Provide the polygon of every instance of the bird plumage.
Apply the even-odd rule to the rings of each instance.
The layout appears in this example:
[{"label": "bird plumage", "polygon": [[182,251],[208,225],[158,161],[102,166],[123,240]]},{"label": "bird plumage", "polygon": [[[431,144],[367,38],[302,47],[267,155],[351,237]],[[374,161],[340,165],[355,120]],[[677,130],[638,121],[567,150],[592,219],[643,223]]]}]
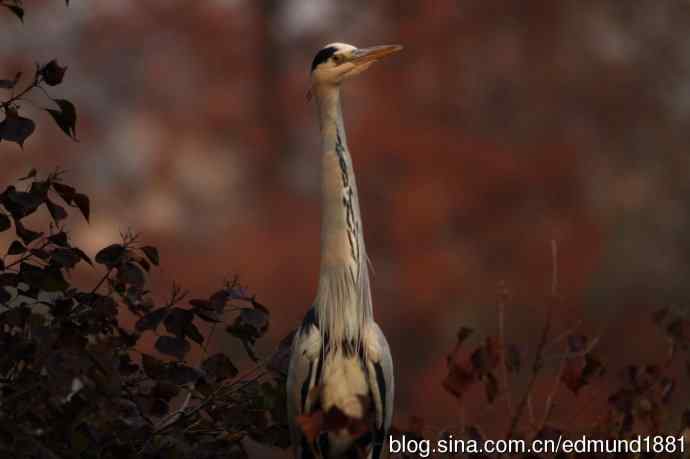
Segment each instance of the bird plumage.
[{"label": "bird plumage", "polygon": [[[288,414],[295,454],[298,459],[362,457],[377,459],[384,453],[386,436],[392,420],[394,385],[392,357],[385,337],[373,318],[367,256],[363,235],[356,182],[343,122],[340,97],[340,85],[344,80],[361,72],[377,60],[402,48],[398,46],[390,46],[359,49],[349,45],[334,42],[317,53],[312,65],[312,95],[316,98],[322,141],[322,190],[321,263],[317,295],[294,339],[287,382]],[[370,426],[365,433],[339,428],[323,432],[311,441],[305,434],[298,421],[299,417],[317,412],[330,413],[333,409],[349,418],[362,420]]]}]

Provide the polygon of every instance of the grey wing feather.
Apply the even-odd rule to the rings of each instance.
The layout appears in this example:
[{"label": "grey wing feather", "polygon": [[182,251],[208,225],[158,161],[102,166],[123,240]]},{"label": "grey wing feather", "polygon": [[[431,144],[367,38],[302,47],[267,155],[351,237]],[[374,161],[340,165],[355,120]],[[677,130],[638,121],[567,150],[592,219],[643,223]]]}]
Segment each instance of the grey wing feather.
[{"label": "grey wing feather", "polygon": [[378,432],[376,434],[371,458],[378,459],[385,449],[386,440],[392,421],[394,402],[394,373],[392,357],[388,343],[379,326],[373,323],[368,334],[368,356],[369,381],[376,411]]},{"label": "grey wing feather", "polygon": [[316,326],[305,323],[295,335],[292,346],[286,386],[287,396],[287,413],[291,439],[295,453],[295,457],[301,457],[302,441],[302,433],[296,419],[299,415],[303,414],[307,397],[314,384],[313,378],[311,378],[312,369],[320,355],[320,335]]}]

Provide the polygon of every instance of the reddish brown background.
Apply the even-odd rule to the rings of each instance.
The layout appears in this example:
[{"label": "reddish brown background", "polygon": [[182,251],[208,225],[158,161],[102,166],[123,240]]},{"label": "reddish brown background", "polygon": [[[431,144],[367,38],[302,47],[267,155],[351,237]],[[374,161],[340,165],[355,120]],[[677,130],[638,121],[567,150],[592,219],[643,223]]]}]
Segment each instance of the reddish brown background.
[{"label": "reddish brown background", "polygon": [[[690,272],[688,131],[690,116],[690,6],[683,2],[549,1],[396,1],[364,2],[207,0],[73,2],[68,10],[57,0],[30,1],[25,26],[8,14],[0,16],[0,55],[3,77],[32,69],[33,62],[55,58],[69,67],[66,82],[55,92],[77,103],[79,144],[66,140],[46,115],[26,103],[22,111],[35,114],[40,127],[22,150],[4,141],[0,146],[0,184],[21,176],[31,167],[69,169],[67,180],[91,196],[94,209],[90,226],[75,218],[69,222],[76,240],[91,252],[118,239],[118,232],[133,228],[161,249],[163,266],[151,279],[161,295],[175,279],[202,297],[235,273],[274,312],[270,340],[263,353],[297,325],[316,291],[319,253],[319,141],[314,107],[305,101],[311,58],[323,44],[339,40],[362,46],[402,42],[406,51],[347,84],[345,115],[361,193],[365,233],[375,272],[373,283],[376,315],[390,341],[396,361],[398,422],[416,413],[438,427],[457,420],[457,405],[440,387],[447,354],[460,324],[495,333],[496,294],[502,281],[512,295],[507,315],[509,336],[529,351],[543,318],[543,303],[551,282],[550,240],[559,245],[559,287],[565,303],[558,313],[558,328],[582,318],[585,330],[603,334],[602,351],[622,362],[654,356],[664,342],[647,324],[646,316],[655,306],[688,302]],[[47,101],[36,95],[33,104],[46,107]],[[597,395],[584,393],[581,405]]]}]

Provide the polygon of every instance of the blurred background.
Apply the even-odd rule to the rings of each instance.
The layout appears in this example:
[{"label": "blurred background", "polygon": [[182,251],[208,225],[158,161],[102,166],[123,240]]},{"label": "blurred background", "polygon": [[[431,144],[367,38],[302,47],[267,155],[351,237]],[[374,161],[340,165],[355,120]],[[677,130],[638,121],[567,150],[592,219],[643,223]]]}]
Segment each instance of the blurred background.
[{"label": "blurred background", "polygon": [[0,57],[3,79],[23,70],[29,76],[35,63],[55,58],[68,68],[65,82],[52,93],[73,100],[79,112],[76,143],[67,140],[41,108],[50,104],[36,92],[21,113],[32,113],[39,126],[22,150],[7,142],[0,143],[0,183],[5,186],[34,167],[46,173],[60,167],[69,170],[65,180],[93,198],[91,224],[74,217],[68,223],[78,244],[92,255],[130,228],[161,249],[162,267],[151,275],[161,297],[174,279],[201,298],[235,275],[272,311],[271,338],[261,351],[265,354],[299,323],[316,290],[319,261],[319,138],[314,106],[305,100],[312,57],[325,43],[341,41],[363,46],[401,42],[406,50],[346,84],[344,104],[349,140],[358,179],[366,240],[374,267],[373,291],[376,316],[391,344],[397,371],[397,423],[417,415],[436,426],[455,422],[459,408],[440,385],[446,371],[446,358],[461,324],[495,334],[497,294],[504,287],[510,292],[506,315],[508,338],[533,347],[542,324],[552,277],[551,240],[557,241],[559,291],[564,299],[557,313],[558,330],[583,320],[583,330],[602,335],[600,349],[624,362],[663,350],[663,338],[645,323],[656,306],[685,305],[690,297],[690,157],[687,152],[690,111],[690,6],[684,2],[423,0],[366,2],[209,0],[79,1],[35,0],[22,26],[11,14],[0,15]]}]

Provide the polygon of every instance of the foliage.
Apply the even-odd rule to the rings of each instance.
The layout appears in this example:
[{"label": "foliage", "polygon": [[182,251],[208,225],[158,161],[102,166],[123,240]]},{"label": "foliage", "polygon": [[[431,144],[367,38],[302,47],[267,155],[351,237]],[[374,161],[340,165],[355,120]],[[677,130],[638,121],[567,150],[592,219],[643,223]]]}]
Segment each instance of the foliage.
[{"label": "foliage", "polygon": [[[285,419],[284,380],[285,346],[270,360],[259,359],[253,346],[266,334],[270,312],[233,279],[207,298],[187,300],[188,293],[174,284],[166,302],[157,302],[149,290],[149,272],[162,261],[156,247],[141,243],[137,234],[123,233],[121,241],[99,250],[93,258],[73,242],[66,224],[70,209],[76,209],[87,222],[92,212],[89,196],[63,181],[63,171],[57,171],[43,178],[34,169],[0,193],[0,234],[10,243],[0,251],[0,404],[0,457],[27,458],[170,458],[247,457],[244,439],[285,448],[289,442]],[[60,129],[76,142],[76,108],[70,101],[50,96],[49,89],[61,84],[68,69],[54,60],[36,67],[32,78],[21,90],[22,73],[0,81],[0,89],[9,94],[1,104],[5,117],[0,124],[0,139],[22,145],[35,130],[35,121],[20,115],[20,104],[31,91],[40,91],[56,105],[45,109]],[[211,339],[221,326],[251,358],[244,369],[224,353],[213,353]],[[85,288],[80,283],[79,268],[101,271],[98,282]],[[23,20],[24,12],[22,0],[1,0],[0,4]],[[47,228],[28,228],[41,221],[48,219]],[[155,336],[153,348],[146,344],[146,336]],[[124,325],[135,318],[134,326]]]},{"label": "foliage", "polygon": [[[568,438],[576,441],[584,435],[591,439],[610,440],[628,440],[644,436],[662,435],[666,439],[684,437],[686,442],[690,431],[690,409],[680,410],[673,408],[673,396],[680,382],[673,366],[676,361],[684,359],[685,371],[690,375],[690,356],[681,354],[690,348],[690,319],[674,308],[663,308],[655,312],[650,323],[660,327],[669,342],[668,353],[659,357],[659,362],[629,364],[608,379],[608,370],[620,363],[604,359],[596,350],[601,337],[590,338],[578,332],[580,324],[554,334],[554,314],[561,302],[557,287],[557,246],[555,240],[552,244],[553,265],[552,284],[545,322],[538,337],[537,345],[531,355],[525,353],[526,343],[514,344],[508,342],[505,333],[505,310],[510,297],[504,287],[498,295],[498,333],[487,337],[471,348],[467,345],[476,331],[464,326],[458,332],[455,346],[447,356],[447,374],[442,386],[462,407],[478,387],[485,393],[480,412],[488,411],[497,405],[503,414],[502,433],[487,434],[488,427],[494,432],[496,426],[484,426],[471,419],[458,429],[444,429],[437,433],[437,439],[453,438],[481,442],[486,439],[524,440]],[[600,402],[588,400],[588,409],[597,415],[587,428],[577,423],[572,415],[565,419],[555,419],[554,408],[559,405],[564,406],[571,412],[578,407],[569,404],[561,388],[566,389],[576,401],[586,386],[593,391],[606,391],[607,396],[600,398]],[[398,439],[405,437],[421,440],[430,434],[422,419],[415,418],[407,430],[394,429],[393,436]],[[557,457],[609,457],[604,454],[568,454],[525,454],[524,458]],[[521,391],[516,404],[512,396],[517,390]],[[632,455],[622,457],[654,457],[650,455]],[[679,443],[675,443],[677,453],[681,453]],[[404,454],[396,457],[418,457]]]},{"label": "foliage", "polygon": [[[233,280],[206,299],[185,300],[187,293],[174,285],[168,301],[158,305],[147,289],[149,271],[161,262],[156,247],[141,244],[136,234],[123,234],[121,242],[101,249],[93,259],[72,242],[64,223],[69,214],[63,203],[78,210],[87,220],[91,209],[88,197],[63,181],[60,171],[40,180],[34,170],[21,179],[22,191],[10,185],[0,195],[0,231],[17,234],[0,260],[0,343],[4,351],[0,361],[0,456],[5,457],[247,457],[240,440],[247,437],[272,445],[287,447],[282,376],[256,357],[252,346],[268,329],[269,312]],[[255,363],[241,376],[236,364],[225,353],[208,354],[210,336],[228,314],[235,317],[224,329],[242,343]],[[92,288],[81,288],[72,281],[74,269],[84,264],[104,272]],[[27,228],[23,219],[41,210],[52,218],[48,230],[43,232]],[[156,354],[138,345],[145,334],[154,334]],[[127,329],[121,322],[127,315],[139,318],[132,329]],[[195,347],[203,355],[202,359],[189,357]]]}]

